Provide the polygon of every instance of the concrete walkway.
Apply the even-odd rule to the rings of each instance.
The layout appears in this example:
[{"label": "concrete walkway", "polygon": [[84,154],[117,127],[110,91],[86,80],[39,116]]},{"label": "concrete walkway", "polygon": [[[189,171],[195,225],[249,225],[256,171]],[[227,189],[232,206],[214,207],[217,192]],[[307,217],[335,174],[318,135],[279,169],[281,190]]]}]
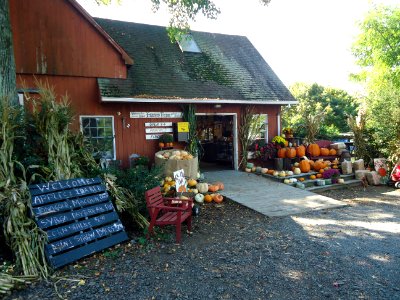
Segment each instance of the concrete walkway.
[{"label": "concrete walkway", "polygon": [[270,217],[279,216],[284,216],[298,214],[310,211],[331,208],[346,206],[344,202],[293,187],[285,184],[270,180],[264,177],[239,171],[228,170],[216,171],[205,172],[205,180],[210,183],[217,181],[223,181],[226,189],[220,193],[232,200]]}]

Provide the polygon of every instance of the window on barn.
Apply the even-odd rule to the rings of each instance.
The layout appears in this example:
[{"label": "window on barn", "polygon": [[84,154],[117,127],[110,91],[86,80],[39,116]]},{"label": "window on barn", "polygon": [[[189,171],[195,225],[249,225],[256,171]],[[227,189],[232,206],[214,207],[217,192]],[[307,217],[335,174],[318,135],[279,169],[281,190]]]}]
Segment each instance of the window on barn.
[{"label": "window on barn", "polygon": [[261,121],[263,124],[260,131],[260,138],[264,140],[267,144],[268,142],[269,137],[268,134],[268,115],[266,114],[262,114],[261,117]]},{"label": "window on barn", "polygon": [[85,141],[91,146],[93,155],[96,157],[115,160],[115,148],[114,120],[112,116],[80,116],[80,120],[81,130],[83,134]]},{"label": "window on barn", "polygon": [[201,53],[201,51],[194,39],[192,35],[188,34],[184,34],[186,35],[182,35],[178,41],[178,44],[182,52],[186,52]]}]

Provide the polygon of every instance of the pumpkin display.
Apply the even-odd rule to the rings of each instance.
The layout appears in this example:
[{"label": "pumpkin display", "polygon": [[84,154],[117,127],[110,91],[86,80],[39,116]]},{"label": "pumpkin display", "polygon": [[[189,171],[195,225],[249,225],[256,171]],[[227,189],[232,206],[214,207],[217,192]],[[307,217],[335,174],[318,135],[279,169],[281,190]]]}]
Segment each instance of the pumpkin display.
[{"label": "pumpkin display", "polygon": [[321,169],[325,168],[325,163],[322,161],[316,161],[314,164],[314,169],[315,171],[319,171]]},{"label": "pumpkin display", "polygon": [[296,149],[292,147],[288,147],[290,148],[286,148],[286,154],[285,154],[287,158],[292,158],[296,157]]},{"label": "pumpkin display", "polygon": [[328,156],[329,154],[329,149],[327,148],[320,148],[320,155],[323,156]]},{"label": "pumpkin display", "polygon": [[189,179],[188,181],[188,185],[191,187],[193,187],[197,185],[197,181],[193,179]]},{"label": "pumpkin display", "polygon": [[320,156],[321,153],[320,148],[318,144],[310,144],[308,147],[308,152],[309,152],[311,156]]},{"label": "pumpkin display", "polygon": [[298,175],[302,173],[301,168],[297,167],[295,167],[293,171],[294,174]]},{"label": "pumpkin display", "polygon": [[329,151],[329,155],[335,156],[337,153],[338,152],[334,149],[330,149]]},{"label": "pumpkin display", "polygon": [[300,169],[302,173],[307,173],[309,172],[311,167],[309,161],[307,160],[302,160],[299,164]]},{"label": "pumpkin display", "polygon": [[286,148],[282,148],[278,150],[277,153],[278,158],[285,158],[286,156]]},{"label": "pumpkin display", "polygon": [[305,156],[306,149],[305,146],[301,145],[297,147],[296,148],[296,153],[297,157],[301,157]]},{"label": "pumpkin display", "polygon": [[209,194],[208,194],[204,196],[204,201],[208,203],[209,203],[213,201],[213,197]]},{"label": "pumpkin display", "polygon": [[200,192],[198,193],[204,193],[208,192],[208,184],[206,183],[199,183],[196,185],[196,189]]},{"label": "pumpkin display", "polygon": [[218,194],[214,194],[213,197],[214,202],[219,203],[221,203],[223,201],[223,197],[222,195],[217,193]]},{"label": "pumpkin display", "polygon": [[316,179],[316,175],[311,175],[310,178],[311,180],[315,180]]},{"label": "pumpkin display", "polygon": [[216,185],[209,185],[208,187],[208,191],[213,193],[219,190],[219,187]]},{"label": "pumpkin display", "polygon": [[223,190],[224,188],[224,183],[222,182],[215,182],[214,185],[217,185],[219,190]]}]

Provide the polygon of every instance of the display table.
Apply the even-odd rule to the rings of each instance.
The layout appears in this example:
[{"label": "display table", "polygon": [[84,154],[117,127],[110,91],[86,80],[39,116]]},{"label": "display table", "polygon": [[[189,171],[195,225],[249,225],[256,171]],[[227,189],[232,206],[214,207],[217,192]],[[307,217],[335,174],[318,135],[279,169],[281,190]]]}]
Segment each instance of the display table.
[{"label": "display table", "polygon": [[198,175],[198,160],[196,156],[191,159],[185,159],[181,160],[171,159],[163,159],[158,157],[158,153],[162,155],[166,152],[181,151],[178,149],[172,149],[174,150],[160,151],[155,154],[155,166],[163,166],[163,170],[164,176],[169,176],[173,177],[173,172],[182,169],[184,170],[185,177],[197,179]]}]

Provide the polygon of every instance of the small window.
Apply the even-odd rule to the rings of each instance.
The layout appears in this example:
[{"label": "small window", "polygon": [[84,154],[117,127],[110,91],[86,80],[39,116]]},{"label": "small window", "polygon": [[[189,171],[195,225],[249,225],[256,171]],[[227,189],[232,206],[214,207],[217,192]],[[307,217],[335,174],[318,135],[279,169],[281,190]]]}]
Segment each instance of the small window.
[{"label": "small window", "polygon": [[92,151],[93,156],[101,158],[110,159],[115,159],[115,144],[113,120],[113,116],[80,116],[81,130],[86,142],[90,144]]},{"label": "small window", "polygon": [[265,140],[266,143],[268,143],[268,137],[269,139],[268,132],[268,115],[266,114],[262,114],[261,116],[263,124],[263,125],[260,132],[260,138],[264,140]]},{"label": "small window", "polygon": [[189,34],[185,34],[179,39],[178,44],[182,52],[186,52],[201,53],[201,51],[194,39],[193,36]]}]

